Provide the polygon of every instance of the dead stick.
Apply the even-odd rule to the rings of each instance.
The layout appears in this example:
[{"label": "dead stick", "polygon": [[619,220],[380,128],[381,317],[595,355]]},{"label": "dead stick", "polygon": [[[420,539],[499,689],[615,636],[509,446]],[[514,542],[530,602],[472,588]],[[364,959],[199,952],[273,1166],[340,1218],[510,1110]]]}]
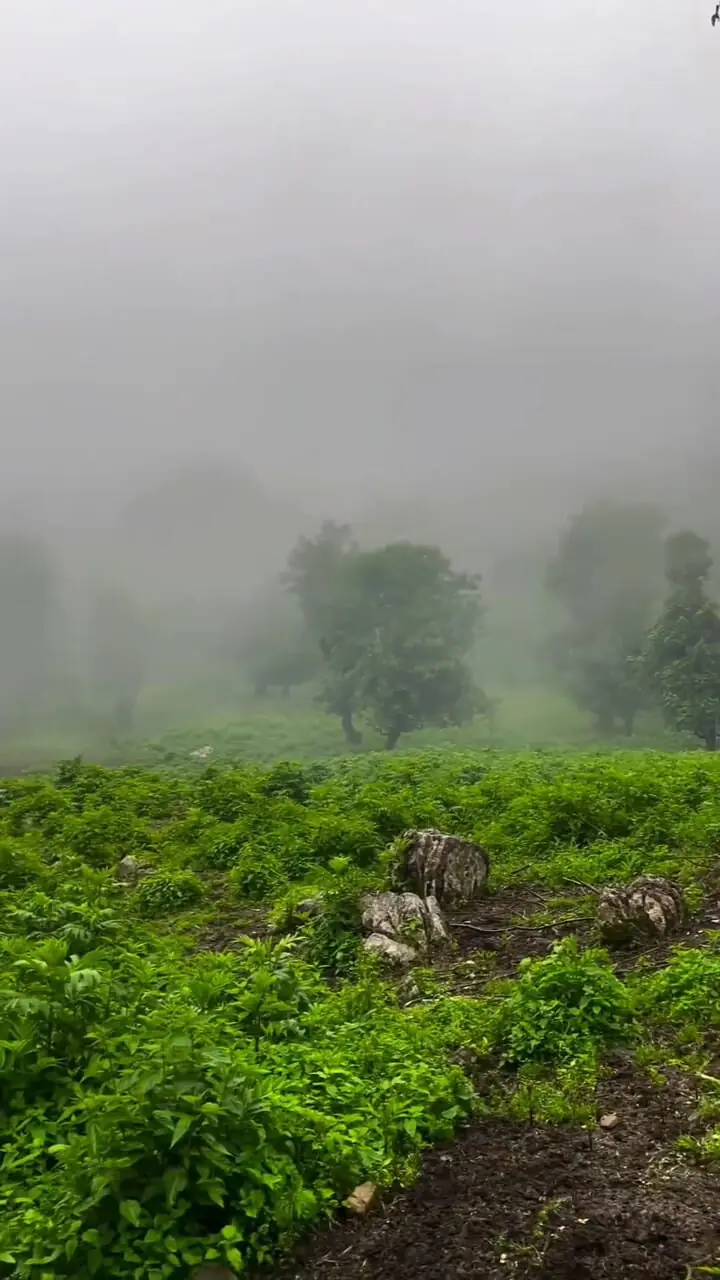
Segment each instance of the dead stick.
[{"label": "dead stick", "polygon": [[566,876],[563,877],[564,882],[572,884],[585,889],[594,894],[599,895],[601,891],[598,887],[589,884],[581,880]]},{"label": "dead stick", "polygon": [[517,925],[509,924],[494,926],[479,926],[469,922],[457,922],[456,927],[489,934],[503,933],[509,931],[539,931],[547,929],[553,929],[568,924],[591,921],[594,917],[588,916],[575,916],[564,918],[547,923],[532,926],[528,925]]}]

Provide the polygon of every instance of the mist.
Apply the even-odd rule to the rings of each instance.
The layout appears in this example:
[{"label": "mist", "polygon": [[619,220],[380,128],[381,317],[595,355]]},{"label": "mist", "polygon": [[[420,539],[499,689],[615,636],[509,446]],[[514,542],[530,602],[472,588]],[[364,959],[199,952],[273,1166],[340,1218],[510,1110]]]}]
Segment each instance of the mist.
[{"label": "mist", "polygon": [[714,419],[717,409],[718,260],[712,249],[720,208],[718,47],[706,4],[643,0],[632,7],[547,0],[526,10],[469,0],[330,0],[231,2],[26,0],[4,14],[0,65],[3,285],[0,296],[1,531],[40,539],[50,550],[62,603],[65,641],[82,685],[93,599],[108,588],[149,616],[155,679],[217,664],[223,621],[268,597],[295,539],[329,517],[351,522],[365,542],[407,537],[440,543],[461,563],[484,574],[487,601],[510,600],[500,631],[535,613],[542,565],[568,515],[596,497],[659,499],[678,520],[688,513],[714,538]]}]

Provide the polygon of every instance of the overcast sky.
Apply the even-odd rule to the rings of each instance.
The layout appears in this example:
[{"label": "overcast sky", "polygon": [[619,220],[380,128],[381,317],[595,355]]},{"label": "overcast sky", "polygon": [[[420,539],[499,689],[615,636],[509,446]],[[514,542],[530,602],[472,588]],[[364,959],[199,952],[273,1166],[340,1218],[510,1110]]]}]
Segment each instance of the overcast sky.
[{"label": "overcast sky", "polygon": [[69,495],[90,479],[145,473],[200,453],[224,455],[302,491],[355,478],[365,487],[401,488],[556,467],[612,468],[645,456],[653,465],[715,423],[720,299],[720,32],[710,28],[711,0],[557,0],[200,0],[3,0],[0,15],[0,430],[3,445],[0,492],[53,485]]}]

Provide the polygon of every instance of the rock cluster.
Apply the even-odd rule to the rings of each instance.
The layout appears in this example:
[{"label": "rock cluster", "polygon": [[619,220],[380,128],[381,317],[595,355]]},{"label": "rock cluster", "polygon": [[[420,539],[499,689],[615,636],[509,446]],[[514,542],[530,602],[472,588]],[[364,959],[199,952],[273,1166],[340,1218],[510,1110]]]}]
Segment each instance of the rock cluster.
[{"label": "rock cluster", "polygon": [[395,965],[408,965],[433,947],[448,942],[449,934],[437,900],[432,895],[424,900],[412,892],[395,893],[389,891],[365,896],[360,903],[363,909],[362,926],[367,935],[364,944],[365,950]]},{"label": "rock cluster", "polygon": [[483,889],[488,878],[489,861],[484,851],[470,841],[435,830],[413,830],[405,833],[400,841],[401,855],[397,870],[398,880],[412,887],[412,891],[388,892],[366,896],[361,903],[363,909],[362,926],[366,935],[364,949],[389,963],[400,967],[410,965],[436,947],[449,943],[449,931],[441,907],[446,903],[452,906],[471,902]]}]

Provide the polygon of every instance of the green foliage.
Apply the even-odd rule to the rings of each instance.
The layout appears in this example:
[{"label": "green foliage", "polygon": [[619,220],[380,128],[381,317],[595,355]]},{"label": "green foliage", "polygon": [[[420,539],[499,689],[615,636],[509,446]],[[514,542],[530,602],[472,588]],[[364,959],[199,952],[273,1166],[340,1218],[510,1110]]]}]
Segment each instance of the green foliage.
[{"label": "green foliage", "polygon": [[717,1003],[720,980],[720,956],[714,951],[704,951],[694,948],[678,948],[674,952],[668,964],[643,980],[639,992],[640,1006],[650,1020],[663,1025],[683,1029],[686,1037],[701,1039],[720,1024],[720,1008]]},{"label": "green foliage", "polygon": [[647,637],[642,665],[646,681],[660,702],[666,721],[674,727],[692,733],[703,741],[708,749],[716,749],[720,711],[720,617],[714,603],[707,597],[705,585],[712,563],[706,541],[688,531],[668,539],[666,550],[667,574],[671,590],[662,613]]},{"label": "green foliage", "polygon": [[592,1050],[580,1056],[563,1061],[553,1066],[533,1060],[519,1067],[515,1086],[505,1097],[502,1108],[510,1118],[533,1124],[539,1123],[558,1124],[569,1123],[591,1129],[595,1126],[597,1105],[598,1067],[596,1053]]},{"label": "green foliage", "polygon": [[323,697],[330,710],[345,702],[370,720],[392,748],[402,734],[430,725],[460,724],[470,719],[485,703],[464,660],[472,645],[480,613],[477,576],[455,572],[439,548],[398,542],[379,549],[348,556],[332,608],[328,612],[322,645],[329,672]]},{"label": "green foliage", "polygon": [[633,1028],[630,993],[624,984],[616,977],[606,954],[600,951],[580,951],[575,939],[569,938],[557,944],[546,959],[522,961],[520,977],[500,1013],[499,1035],[506,1062],[516,1066],[530,1062],[558,1062],[570,1060],[629,1038]]},{"label": "green foliage", "polygon": [[[0,796],[0,1148],[0,1276],[22,1280],[143,1280],[149,1276],[181,1280],[204,1258],[247,1272],[272,1263],[299,1233],[328,1217],[357,1183],[370,1179],[385,1187],[415,1176],[424,1146],[449,1137],[477,1108],[526,1120],[591,1125],[604,1049],[635,1037],[640,1023],[659,1045],[672,1039],[699,1044],[716,1023],[716,950],[679,949],[664,969],[621,982],[602,953],[563,943],[549,957],[524,964],[516,981],[477,983],[478,998],[453,996],[453,971],[417,974],[422,998],[403,1009],[398,990],[358,948],[361,894],[387,885],[392,869],[391,842],[410,826],[432,825],[474,838],[491,851],[495,887],[528,879],[568,890],[566,875],[596,884],[633,872],[664,871],[696,887],[714,859],[720,830],[720,760],[702,753],[676,757],[640,753],[598,757],[429,751],[395,758],[380,753],[324,765],[218,768],[178,779],[140,770],[104,770],[74,762],[50,780],[8,779]],[[124,851],[139,851],[153,871],[134,891],[115,884],[114,861]],[[272,922],[293,934],[241,941],[243,928],[261,928],[267,912],[249,898],[273,902]],[[223,954],[204,950],[207,924],[216,923],[232,944]],[[486,1080],[475,1097],[469,1078]]]},{"label": "green foliage", "polygon": [[167,871],[154,874],[142,880],[137,890],[137,902],[140,912],[147,916],[157,916],[183,910],[195,905],[203,899],[205,890],[202,881],[191,871]]}]

